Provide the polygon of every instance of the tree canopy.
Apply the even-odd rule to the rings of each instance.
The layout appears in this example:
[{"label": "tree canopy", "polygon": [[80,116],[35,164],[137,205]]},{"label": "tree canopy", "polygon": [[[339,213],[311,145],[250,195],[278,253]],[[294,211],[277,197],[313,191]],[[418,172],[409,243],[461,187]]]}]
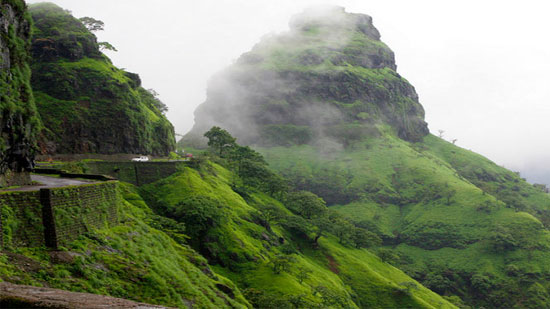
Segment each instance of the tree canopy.
[{"label": "tree canopy", "polygon": [[100,20],[95,19],[91,17],[83,17],[79,19],[89,31],[93,32],[98,31],[103,31],[104,29],[104,22]]},{"label": "tree canopy", "polygon": [[224,149],[226,149],[235,146],[236,142],[236,138],[232,137],[227,131],[219,127],[215,126],[203,135],[208,138],[208,145],[213,149],[218,152],[220,157],[223,157]]}]

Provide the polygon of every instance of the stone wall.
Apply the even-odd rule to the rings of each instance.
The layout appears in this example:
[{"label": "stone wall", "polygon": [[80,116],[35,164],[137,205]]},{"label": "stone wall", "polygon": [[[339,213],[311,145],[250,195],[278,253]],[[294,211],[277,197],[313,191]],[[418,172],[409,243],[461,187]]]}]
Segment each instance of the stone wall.
[{"label": "stone wall", "polygon": [[24,191],[4,192],[0,193],[0,205],[2,215],[0,219],[0,247],[7,248],[21,246],[38,246],[45,245],[54,249],[75,239],[80,235],[95,228],[102,228],[116,223],[118,218],[117,213],[118,196],[117,191],[118,182],[113,181],[77,186],[70,186],[61,188],[43,189],[39,191]]},{"label": "stone wall", "polygon": [[42,219],[42,206],[40,202],[40,191],[12,191],[0,193],[0,231],[0,247],[11,246],[11,247],[26,246],[40,246],[44,244],[44,229]]},{"label": "stone wall", "polygon": [[52,215],[55,234],[46,237],[48,247],[57,247],[75,239],[80,235],[88,231],[93,228],[104,228],[117,222],[117,211],[116,207],[118,198],[117,193],[117,181],[104,182],[105,183],[57,188],[49,190],[41,190],[42,205],[47,209],[48,199]]},{"label": "stone wall", "polygon": [[110,162],[99,161],[95,162],[87,162],[86,165],[89,169],[89,173],[108,175],[114,177],[119,180],[139,186],[151,183],[167,177],[176,172],[183,166],[185,165],[185,162],[180,161],[162,162]]}]

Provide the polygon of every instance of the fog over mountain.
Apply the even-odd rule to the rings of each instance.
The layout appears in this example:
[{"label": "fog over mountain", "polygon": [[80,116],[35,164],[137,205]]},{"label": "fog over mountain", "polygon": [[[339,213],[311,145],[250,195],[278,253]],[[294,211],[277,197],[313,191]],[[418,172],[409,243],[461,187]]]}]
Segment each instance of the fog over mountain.
[{"label": "fog over mountain", "polygon": [[[322,1],[346,7],[349,12],[365,13],[372,16],[383,38],[396,54],[397,71],[408,79],[415,87],[426,113],[426,120],[432,133],[443,130],[445,139],[457,139],[457,145],[476,151],[509,168],[520,171],[532,182],[550,182],[550,145],[545,142],[550,128],[550,124],[547,120],[550,115],[549,70],[550,43],[546,34],[550,21],[545,16],[549,6],[541,1],[512,2],[508,1],[464,1],[454,4],[431,1],[396,1]],[[108,41],[118,49],[119,53],[109,53],[115,65],[140,73],[145,88],[154,88],[170,109],[167,117],[175,124],[177,133],[184,134],[193,126],[193,112],[206,98],[205,88],[208,79],[220,70],[234,62],[242,53],[250,49],[265,33],[287,31],[289,17],[306,7],[321,2],[312,0],[254,1],[250,0],[228,1],[211,0],[201,1],[163,0],[157,3],[131,0],[54,0],[53,2],[71,10],[76,17],[91,16],[106,22],[105,31],[96,33],[101,41]]]}]

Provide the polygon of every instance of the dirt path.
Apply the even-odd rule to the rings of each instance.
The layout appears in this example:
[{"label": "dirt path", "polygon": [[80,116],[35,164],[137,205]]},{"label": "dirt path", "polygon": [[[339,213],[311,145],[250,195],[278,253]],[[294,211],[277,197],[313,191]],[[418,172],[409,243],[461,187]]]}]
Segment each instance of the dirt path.
[{"label": "dirt path", "polygon": [[74,185],[80,185],[84,184],[97,183],[97,181],[80,180],[76,179],[66,178],[62,178],[40,175],[31,175],[31,179],[36,182],[41,184],[37,185],[24,186],[17,188],[5,190],[6,191],[34,191],[45,188],[53,188],[69,186]]},{"label": "dirt path", "polygon": [[94,308],[137,308],[142,309],[155,308],[168,308],[166,307],[135,302],[129,300],[100,295],[85,293],[79,293],[56,289],[19,285],[4,282],[0,282],[0,308],[11,308],[15,307],[20,308]]}]

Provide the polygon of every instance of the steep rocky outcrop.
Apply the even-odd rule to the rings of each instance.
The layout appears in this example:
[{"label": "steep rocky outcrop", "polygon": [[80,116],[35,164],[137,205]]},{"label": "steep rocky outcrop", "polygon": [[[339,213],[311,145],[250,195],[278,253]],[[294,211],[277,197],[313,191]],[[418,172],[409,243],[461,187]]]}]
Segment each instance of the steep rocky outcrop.
[{"label": "steep rocky outcrop", "polygon": [[37,107],[45,126],[40,139],[40,146],[43,153],[99,153],[103,154],[124,153],[134,153],[164,155],[172,150],[175,143],[173,127],[163,114],[157,98],[142,87],[139,75],[116,68],[102,52],[94,34],[89,31],[81,21],[73,17],[70,13],[51,3],[42,3],[30,6],[34,27],[32,46],[32,85],[37,103]]},{"label": "steep rocky outcrop", "polygon": [[290,20],[290,32],[265,38],[249,52],[242,55],[234,65],[214,77],[209,84],[206,101],[195,112],[196,125],[186,139],[189,143],[198,138],[214,124],[227,129],[242,142],[247,144],[278,145],[303,144],[331,140],[346,146],[363,135],[375,135],[378,126],[386,124],[392,127],[400,138],[410,141],[418,141],[429,132],[424,121],[424,112],[414,88],[397,73],[393,52],[381,41],[379,31],[372,25],[372,18],[368,15],[347,13],[340,6],[308,10]]},{"label": "steep rocky outcrop", "polygon": [[7,185],[16,185],[30,182],[30,178],[26,171],[32,167],[35,147],[35,135],[40,123],[36,114],[34,101],[30,84],[29,54],[31,21],[27,13],[24,1],[16,0],[0,0],[0,186]]}]

